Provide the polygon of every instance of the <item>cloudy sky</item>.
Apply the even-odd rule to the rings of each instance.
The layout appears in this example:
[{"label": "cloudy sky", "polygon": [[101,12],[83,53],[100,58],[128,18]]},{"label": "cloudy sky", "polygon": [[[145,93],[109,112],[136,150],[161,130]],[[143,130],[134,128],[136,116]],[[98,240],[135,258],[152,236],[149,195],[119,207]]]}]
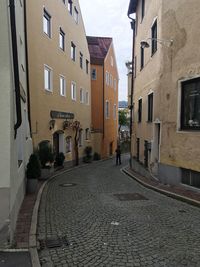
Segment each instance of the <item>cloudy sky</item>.
[{"label": "cloudy sky", "polygon": [[87,35],[112,37],[114,41],[115,52],[117,60],[119,76],[120,79],[119,84],[119,100],[127,100],[127,72],[125,62],[131,59],[131,49],[132,45],[131,42],[131,38],[132,34],[129,20],[127,16],[127,12],[129,3],[129,0],[79,0],[80,5],[83,18]]}]

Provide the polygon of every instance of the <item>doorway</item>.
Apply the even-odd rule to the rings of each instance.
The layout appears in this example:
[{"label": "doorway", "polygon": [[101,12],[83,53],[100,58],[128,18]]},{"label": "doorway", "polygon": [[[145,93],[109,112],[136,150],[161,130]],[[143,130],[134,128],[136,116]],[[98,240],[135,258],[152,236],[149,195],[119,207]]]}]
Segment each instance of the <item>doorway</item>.
[{"label": "doorway", "polygon": [[113,142],[111,142],[109,146],[109,155],[112,156],[113,154]]},{"label": "doorway", "polygon": [[55,154],[57,155],[61,152],[64,152],[64,135],[62,131],[58,131],[54,133],[53,136],[53,149]]}]

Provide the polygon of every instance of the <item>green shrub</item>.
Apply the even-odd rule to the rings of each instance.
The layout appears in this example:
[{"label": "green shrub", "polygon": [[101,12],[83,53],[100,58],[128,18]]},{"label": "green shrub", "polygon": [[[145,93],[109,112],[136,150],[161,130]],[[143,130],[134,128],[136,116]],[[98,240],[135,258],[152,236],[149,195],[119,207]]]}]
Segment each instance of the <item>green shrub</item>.
[{"label": "green shrub", "polygon": [[93,156],[93,160],[95,160],[96,161],[101,159],[100,153],[99,155],[96,151]]},{"label": "green shrub", "polygon": [[27,179],[36,179],[40,177],[41,175],[41,169],[40,164],[38,158],[36,154],[31,154],[30,158],[29,159],[29,163],[28,161],[26,173]]},{"label": "green shrub", "polygon": [[56,156],[55,161],[55,166],[63,166],[63,165],[65,158],[64,153],[61,152]]}]

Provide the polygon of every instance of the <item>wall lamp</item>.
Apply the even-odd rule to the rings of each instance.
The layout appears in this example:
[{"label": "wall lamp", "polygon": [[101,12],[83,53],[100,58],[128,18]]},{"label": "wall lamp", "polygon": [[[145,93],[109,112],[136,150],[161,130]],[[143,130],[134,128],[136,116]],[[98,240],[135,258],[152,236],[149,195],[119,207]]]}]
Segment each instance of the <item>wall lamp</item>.
[{"label": "wall lamp", "polygon": [[162,45],[164,45],[168,47],[171,47],[173,43],[173,40],[172,39],[168,40],[162,39],[152,38],[148,38],[145,40],[143,40],[140,42],[141,48],[145,49],[143,48],[149,48],[150,46],[148,42],[146,41],[149,40],[156,41],[158,43]]}]

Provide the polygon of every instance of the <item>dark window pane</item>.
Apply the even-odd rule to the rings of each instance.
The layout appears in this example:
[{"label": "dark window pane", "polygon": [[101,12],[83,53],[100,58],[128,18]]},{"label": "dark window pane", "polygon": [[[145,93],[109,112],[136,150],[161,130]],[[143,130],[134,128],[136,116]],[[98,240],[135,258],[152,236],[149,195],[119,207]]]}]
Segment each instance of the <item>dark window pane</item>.
[{"label": "dark window pane", "polygon": [[181,122],[181,128],[184,129],[200,129],[200,79],[195,79],[182,83],[182,97]]},{"label": "dark window pane", "polygon": [[156,20],[153,25],[152,28],[152,37],[151,35],[152,41],[152,56],[157,50],[157,20]]}]

